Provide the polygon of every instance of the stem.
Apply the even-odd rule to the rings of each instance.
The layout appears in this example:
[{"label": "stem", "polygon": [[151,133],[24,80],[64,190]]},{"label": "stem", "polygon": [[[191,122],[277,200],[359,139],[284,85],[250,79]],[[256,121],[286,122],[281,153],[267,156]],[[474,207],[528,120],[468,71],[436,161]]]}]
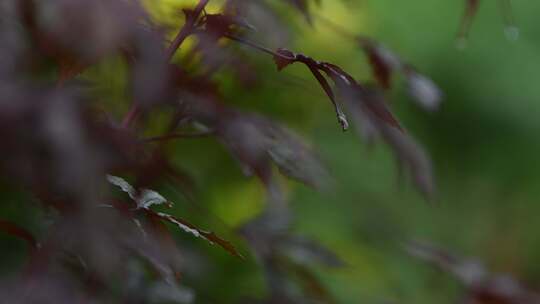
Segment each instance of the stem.
[{"label": "stem", "polygon": [[152,137],[144,139],[142,141],[147,143],[152,142],[159,142],[164,141],[181,138],[199,138],[213,135],[216,133],[213,131],[201,131],[203,132],[191,133],[174,133],[161,136]]},{"label": "stem", "polygon": [[319,14],[313,14],[316,18],[334,31],[343,36],[353,39],[357,39],[358,35],[352,33],[348,30],[342,26],[331,20],[326,17]]},{"label": "stem", "polygon": [[314,18],[315,17],[321,22],[327,26],[332,30],[343,37],[349,39],[353,40],[363,45],[372,40],[372,39],[367,36],[359,34],[356,34],[350,31],[341,25],[326,17],[319,14],[313,14]]},{"label": "stem", "polygon": [[253,48],[265,53],[266,53],[275,57],[278,57],[289,60],[293,60],[296,58],[292,58],[276,52],[266,47],[257,44],[251,41],[238,37],[227,34],[228,35],[224,35],[224,37],[229,39],[235,41]]},{"label": "stem", "polygon": [[186,22],[180,30],[168,49],[167,48],[166,55],[169,62],[174,55],[176,51],[188,36],[192,33],[194,29],[199,16],[203,11],[206,5],[208,4],[209,0],[200,0],[198,4],[192,13],[186,14]]},{"label": "stem", "polygon": [[[170,61],[174,55],[176,51],[188,36],[192,33],[194,29],[199,16],[202,12],[207,4],[208,4],[209,0],[200,0],[195,8],[192,13],[186,14],[186,21],[173,41],[166,51],[166,57],[167,61]],[[139,107],[135,102],[129,111],[126,115],[122,123],[122,127],[128,128],[137,118],[141,112]]]}]

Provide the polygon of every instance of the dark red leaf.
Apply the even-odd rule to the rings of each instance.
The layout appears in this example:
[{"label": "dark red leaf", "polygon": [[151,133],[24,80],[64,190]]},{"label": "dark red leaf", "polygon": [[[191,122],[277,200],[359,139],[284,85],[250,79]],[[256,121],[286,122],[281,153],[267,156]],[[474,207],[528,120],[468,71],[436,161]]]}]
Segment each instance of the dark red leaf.
[{"label": "dark red leaf", "polygon": [[374,77],[383,88],[386,89],[390,88],[391,84],[391,80],[392,74],[396,68],[399,68],[400,63],[398,58],[385,48],[384,48],[373,43],[364,44],[364,50],[368,57],[369,62],[372,68]]},{"label": "dark red leaf", "polygon": [[10,222],[11,221],[0,220],[0,231],[2,231],[8,234],[23,240],[27,242],[32,249],[36,249],[38,248],[38,244],[36,240],[32,234],[27,230],[14,223]]},{"label": "dark red leaf", "polygon": [[[297,54],[285,49],[277,49],[274,59],[279,70],[295,62],[300,62],[308,67],[313,75],[317,80],[333,104],[339,122],[343,130],[347,130],[349,126],[347,119],[336,100],[332,89],[325,78],[321,73],[321,70],[325,72],[336,82],[340,82],[339,78],[344,76],[342,75],[336,75],[329,71],[328,67],[335,67],[333,65],[317,61],[309,57],[302,54]],[[350,79],[353,79],[349,75],[345,75]]]}]

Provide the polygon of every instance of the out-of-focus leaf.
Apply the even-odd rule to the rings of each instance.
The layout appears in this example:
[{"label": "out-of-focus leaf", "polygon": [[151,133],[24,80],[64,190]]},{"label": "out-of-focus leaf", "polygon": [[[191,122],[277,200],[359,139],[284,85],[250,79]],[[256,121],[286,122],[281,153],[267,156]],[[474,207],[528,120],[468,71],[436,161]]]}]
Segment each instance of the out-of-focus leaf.
[{"label": "out-of-focus leaf", "polygon": [[297,280],[301,286],[307,297],[312,299],[318,303],[336,304],[336,301],[330,292],[312,270],[308,268],[303,265],[299,264],[300,265],[292,265],[291,267]]},{"label": "out-of-focus leaf", "polygon": [[269,172],[269,162],[271,161],[279,168],[280,172],[286,176],[316,188],[322,188],[328,185],[329,180],[327,171],[315,153],[302,138],[291,131],[268,119],[251,114],[238,114],[231,119],[223,122],[226,126],[222,129],[220,137],[243,166],[245,172],[249,174],[255,173],[260,177],[265,175],[260,171]]},{"label": "out-of-focus leaf", "polygon": [[533,304],[540,303],[540,294],[525,287],[510,275],[493,273],[488,270],[479,260],[468,258],[461,258],[431,244],[424,242],[416,241],[406,244],[406,249],[409,254],[438,268],[453,275],[467,288],[466,303],[490,304],[494,303],[501,304]]},{"label": "out-of-focus leaf", "polygon": [[177,303],[184,304],[194,303],[195,298],[195,294],[192,290],[177,284],[172,285],[161,282],[155,282],[150,288],[148,292],[149,303]]},{"label": "out-of-focus leaf", "polygon": [[270,295],[263,303],[334,303],[330,294],[308,267],[318,263],[333,267],[344,265],[340,259],[334,254],[325,248],[310,240],[290,234],[291,214],[285,206],[268,205],[267,209],[259,216],[246,224],[241,229],[241,233],[247,240],[254,252],[258,261],[265,268],[265,275],[270,291]]},{"label": "out-of-focus leaf", "polygon": [[[420,192],[428,199],[433,199],[436,191],[435,188],[434,176],[431,162],[424,150],[405,132],[393,128],[382,122],[372,115],[373,111],[366,110],[364,104],[385,104],[384,97],[381,92],[371,88],[367,88],[359,92],[362,94],[352,94],[349,98],[345,98],[347,107],[355,115],[351,115],[355,121],[359,134],[364,134],[367,130],[369,138],[380,137],[390,146],[400,165],[404,167],[410,174],[414,183]],[[369,100],[362,103],[357,102],[358,98]],[[361,127],[367,127],[362,131]]]},{"label": "out-of-focus leaf", "polygon": [[280,250],[297,263],[305,265],[320,264],[331,267],[340,267],[346,265],[334,252],[312,240],[297,236],[292,236],[287,238],[286,238],[280,246]]},{"label": "out-of-focus leaf", "polygon": [[432,80],[428,78],[423,75],[418,73],[413,70],[406,71],[408,88],[410,94],[420,107],[427,111],[436,111],[439,109],[442,99],[442,92]]},{"label": "out-of-focus leaf", "polygon": [[379,44],[367,39],[360,39],[359,41],[367,56],[371,65],[373,72],[375,78],[383,88],[388,89],[391,85],[391,81],[392,73],[397,70],[401,69],[401,62],[397,56],[392,52],[390,50]]},{"label": "out-of-focus leaf", "polygon": [[271,159],[278,167],[281,173],[291,178],[299,181],[309,186],[319,189],[327,187],[330,181],[328,172],[316,154],[301,137],[282,127],[272,123],[266,130],[267,137],[269,144],[267,151]]},{"label": "out-of-focus leaf", "polygon": [[442,92],[434,82],[429,78],[417,72],[413,67],[408,64],[403,62],[396,54],[384,46],[370,39],[358,36],[357,40],[367,56],[372,67],[374,76],[383,89],[388,89],[391,85],[391,78],[394,72],[401,72],[405,77],[407,82],[409,94],[418,105],[425,110],[430,111],[437,111],[442,101]]}]

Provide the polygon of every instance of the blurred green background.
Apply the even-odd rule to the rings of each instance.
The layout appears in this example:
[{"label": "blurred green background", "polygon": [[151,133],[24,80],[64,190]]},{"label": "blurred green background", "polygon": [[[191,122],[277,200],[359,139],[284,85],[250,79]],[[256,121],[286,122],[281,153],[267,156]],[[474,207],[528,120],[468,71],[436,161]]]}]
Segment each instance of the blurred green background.
[{"label": "blurred green background", "polygon": [[[320,153],[335,178],[335,189],[321,193],[287,180],[289,203],[296,214],[295,231],[318,240],[338,253],[349,266],[336,270],[320,268],[318,274],[341,303],[456,303],[460,297],[460,286],[447,275],[432,269],[407,255],[402,244],[411,239],[426,239],[462,255],[479,257],[493,270],[510,273],[531,285],[540,287],[540,207],[538,200],[540,193],[540,138],[540,84],[540,29],[538,21],[539,1],[513,1],[513,10],[520,33],[518,41],[509,41],[504,34],[503,18],[497,1],[482,2],[466,48],[459,51],[455,46],[455,38],[465,1],[429,0],[396,1],[390,0],[338,1],[323,0],[313,11],[335,21],[351,31],[372,37],[387,46],[434,80],[444,92],[446,100],[438,113],[425,113],[413,104],[407,95],[403,79],[394,78],[394,87],[389,94],[393,110],[412,135],[422,143],[433,159],[437,177],[438,203],[430,205],[417,193],[409,182],[398,178],[395,160],[387,147],[382,144],[370,149],[352,131],[343,133],[337,124],[329,102],[304,66],[293,66],[283,72],[277,72],[270,57],[254,51],[249,56],[263,76],[259,88],[247,91],[226,78],[221,88],[229,103],[243,109],[262,113],[284,123],[310,140]],[[178,165],[186,169],[195,179],[198,189],[195,203],[188,202],[175,189],[166,186],[159,191],[177,203],[176,212],[203,227],[218,231],[247,251],[242,241],[234,232],[237,227],[258,213],[264,205],[264,190],[258,182],[244,177],[237,165],[221,145],[212,139],[192,139],[171,144],[169,148]],[[262,274],[252,259],[240,261],[213,247],[178,232],[179,243],[190,242],[208,258],[200,276],[187,277],[187,285],[196,287],[200,303],[218,298],[224,303],[234,303],[238,296],[257,295],[264,291]],[[297,12],[284,5],[276,5],[291,24],[291,43],[283,46],[335,64],[362,80],[370,80],[370,69],[361,50],[351,42],[315,21],[310,27]],[[194,2],[169,0],[149,3],[157,17],[174,21],[179,14],[174,8]],[[3,205],[2,214],[17,213],[15,202]],[[23,247],[15,241],[2,237],[2,245]],[[107,89],[113,90],[122,83],[110,81]],[[101,75],[99,68],[84,74]],[[8,260],[19,259],[13,250],[12,254]]]}]

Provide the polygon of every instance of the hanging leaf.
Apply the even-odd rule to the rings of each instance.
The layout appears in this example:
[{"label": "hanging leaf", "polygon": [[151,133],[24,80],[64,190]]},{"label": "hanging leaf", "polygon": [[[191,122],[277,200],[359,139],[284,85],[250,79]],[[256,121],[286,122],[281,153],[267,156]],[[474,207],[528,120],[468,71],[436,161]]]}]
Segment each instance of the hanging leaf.
[{"label": "hanging leaf", "polygon": [[[435,184],[431,162],[425,152],[407,133],[392,127],[382,122],[373,115],[374,111],[366,109],[366,104],[370,104],[374,106],[385,103],[383,93],[374,88],[367,88],[357,92],[345,99],[347,107],[352,114],[360,135],[367,131],[369,137],[381,137],[391,148],[399,163],[411,176],[415,185],[418,189],[427,199],[432,200],[435,194]],[[362,103],[357,102],[358,98],[366,100]],[[366,126],[367,130],[359,129]]]},{"label": "hanging leaf", "polygon": [[[295,62],[300,62],[308,67],[334,105],[338,120],[343,130],[347,130],[349,126],[348,121],[338,102],[332,89],[325,78],[321,73],[322,70],[334,83],[336,87],[342,91],[358,91],[362,89],[355,79],[339,67],[333,64],[325,62],[320,62],[302,54],[297,54],[285,49],[278,49],[273,57],[279,70]],[[372,111],[376,116],[390,125],[396,128],[401,129],[400,125],[385,105],[368,103],[367,108]],[[363,100],[358,101],[363,103]]]},{"label": "hanging leaf", "polygon": [[442,100],[442,92],[434,82],[429,78],[419,73],[410,65],[404,62],[395,54],[390,50],[373,40],[362,37],[356,39],[366,54],[372,67],[374,77],[383,89],[389,89],[391,85],[391,80],[393,73],[402,73],[406,78],[409,94],[417,104],[423,109],[429,111],[434,111],[438,109]]}]

